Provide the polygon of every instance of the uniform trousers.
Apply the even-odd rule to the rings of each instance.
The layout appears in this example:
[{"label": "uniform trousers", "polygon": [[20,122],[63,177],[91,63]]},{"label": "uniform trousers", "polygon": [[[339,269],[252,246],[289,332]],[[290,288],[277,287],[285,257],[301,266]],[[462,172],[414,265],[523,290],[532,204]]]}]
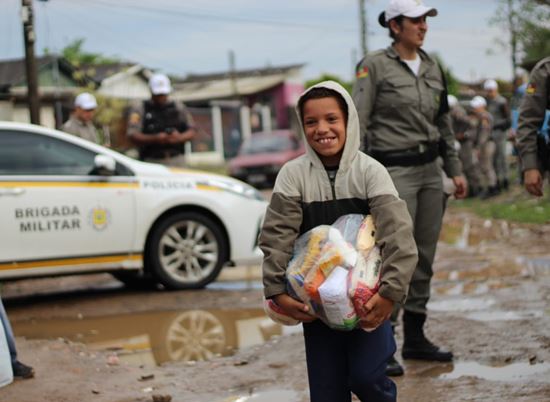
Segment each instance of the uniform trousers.
[{"label": "uniform trousers", "polygon": [[308,376],[311,402],[350,402],[352,392],[363,402],[395,402],[397,395],[396,385],[385,374],[387,360],[395,353],[396,346],[389,321],[385,322],[373,332],[367,332],[361,329],[356,329],[352,331],[342,331],[331,329],[319,320],[309,323],[303,323]]},{"label": "uniform trousers", "polygon": [[470,187],[474,189],[478,190],[482,187],[479,164],[477,156],[474,151],[473,144],[471,140],[466,140],[460,143],[460,150],[458,151],[458,155],[463,167],[463,171]]},{"label": "uniform trousers", "polygon": [[[401,199],[405,201],[413,223],[414,236],[417,247],[419,260],[412,277],[407,298],[404,305],[404,309],[411,312],[426,314],[428,301],[430,297],[430,288],[433,271],[432,267],[443,218],[445,195],[443,189],[441,169],[437,160],[432,162],[417,166],[409,166],[405,167],[399,166],[387,167]],[[397,317],[401,306],[396,304],[392,316],[392,324],[397,325]]]},{"label": "uniform trousers", "polygon": [[495,144],[494,163],[494,167],[497,180],[502,184],[506,180],[508,179],[508,168],[506,159],[506,155],[507,133],[505,130],[494,130],[492,134],[493,139]]},{"label": "uniform trousers", "polygon": [[495,143],[492,141],[488,141],[480,146],[479,153],[479,161],[484,184],[485,187],[495,187],[497,183],[497,179],[494,167]]}]

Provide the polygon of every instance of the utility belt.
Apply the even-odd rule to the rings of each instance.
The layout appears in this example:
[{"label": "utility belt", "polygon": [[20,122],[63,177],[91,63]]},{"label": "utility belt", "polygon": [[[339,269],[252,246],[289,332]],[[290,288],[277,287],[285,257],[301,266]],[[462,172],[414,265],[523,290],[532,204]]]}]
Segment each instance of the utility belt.
[{"label": "utility belt", "polygon": [[398,166],[417,166],[426,164],[434,161],[440,154],[440,142],[434,141],[436,142],[425,142],[413,147],[402,150],[388,151],[371,151],[369,154],[374,158],[387,167]]}]

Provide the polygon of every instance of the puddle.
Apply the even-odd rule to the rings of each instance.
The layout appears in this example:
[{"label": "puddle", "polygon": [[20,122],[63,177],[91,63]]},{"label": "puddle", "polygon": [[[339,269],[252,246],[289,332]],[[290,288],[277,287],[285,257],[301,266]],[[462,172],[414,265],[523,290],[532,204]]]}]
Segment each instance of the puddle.
[{"label": "puddle", "polygon": [[485,322],[490,321],[510,321],[527,320],[541,317],[544,315],[542,311],[535,310],[531,311],[496,311],[492,310],[486,312],[480,311],[467,314],[465,318],[472,320]]},{"label": "puddle", "polygon": [[429,302],[428,307],[429,310],[439,311],[458,312],[464,312],[471,311],[484,310],[494,305],[497,302],[493,299],[487,298],[458,298],[456,299],[451,299],[432,301]]},{"label": "puddle", "polygon": [[72,319],[53,319],[18,321],[12,323],[15,334],[31,339],[53,339],[62,338],[84,343],[92,350],[107,350],[117,354],[118,359],[129,364],[151,366],[169,361],[191,361],[208,360],[214,357],[231,355],[238,349],[264,343],[273,337],[301,330],[301,326],[291,327],[284,327],[271,321],[261,309],[162,311]]},{"label": "puddle", "polygon": [[[438,375],[438,379],[451,380],[463,377],[474,377],[485,380],[492,381],[500,381],[507,382],[522,381],[528,379],[540,381],[546,383],[550,383],[550,363],[531,364],[527,363],[514,363],[503,366],[488,366],[482,365],[476,362],[459,362],[453,365],[453,371]],[[438,374],[436,370],[432,374]]]},{"label": "puddle", "polygon": [[255,393],[249,396],[245,396],[226,399],[221,402],[279,402],[283,401],[288,402],[298,401],[298,396],[296,392],[292,391],[267,391],[265,392]]},{"label": "puddle", "polygon": [[218,281],[210,283],[206,287],[207,289],[214,290],[238,290],[236,291],[246,290],[263,289],[263,284],[259,281]]}]

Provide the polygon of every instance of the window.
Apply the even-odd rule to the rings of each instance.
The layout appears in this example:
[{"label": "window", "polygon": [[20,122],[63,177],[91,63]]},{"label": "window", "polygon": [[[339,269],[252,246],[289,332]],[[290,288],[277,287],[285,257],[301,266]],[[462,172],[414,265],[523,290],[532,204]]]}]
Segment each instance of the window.
[{"label": "window", "polygon": [[[0,175],[69,175],[76,176],[88,175],[93,170],[96,153],[92,151],[59,139],[28,132],[12,130],[0,130]],[[128,176],[128,169],[117,163],[117,172],[123,171]]]}]

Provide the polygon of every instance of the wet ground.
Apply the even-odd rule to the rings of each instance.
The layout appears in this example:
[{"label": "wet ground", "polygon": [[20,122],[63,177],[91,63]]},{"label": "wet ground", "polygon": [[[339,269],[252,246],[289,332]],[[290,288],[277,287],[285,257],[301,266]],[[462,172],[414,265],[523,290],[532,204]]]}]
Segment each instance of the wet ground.
[{"label": "wet ground", "polygon": [[[281,327],[266,319],[261,309],[260,267],[239,267],[226,270],[220,280],[200,292],[129,291],[107,275],[101,275],[21,281],[6,284],[1,292],[15,331],[22,360],[37,367],[37,378],[15,383],[0,390],[0,401],[149,401],[170,395],[173,401],[221,402],[250,401],[278,401],[299,402],[308,400],[303,347],[299,327]],[[451,209],[447,215],[436,260],[434,282],[427,332],[433,340],[452,349],[457,357],[452,365],[405,360],[406,375],[396,379],[400,401],[550,401],[550,224],[533,226],[485,220]],[[401,332],[398,328],[397,341],[402,342]]]}]

